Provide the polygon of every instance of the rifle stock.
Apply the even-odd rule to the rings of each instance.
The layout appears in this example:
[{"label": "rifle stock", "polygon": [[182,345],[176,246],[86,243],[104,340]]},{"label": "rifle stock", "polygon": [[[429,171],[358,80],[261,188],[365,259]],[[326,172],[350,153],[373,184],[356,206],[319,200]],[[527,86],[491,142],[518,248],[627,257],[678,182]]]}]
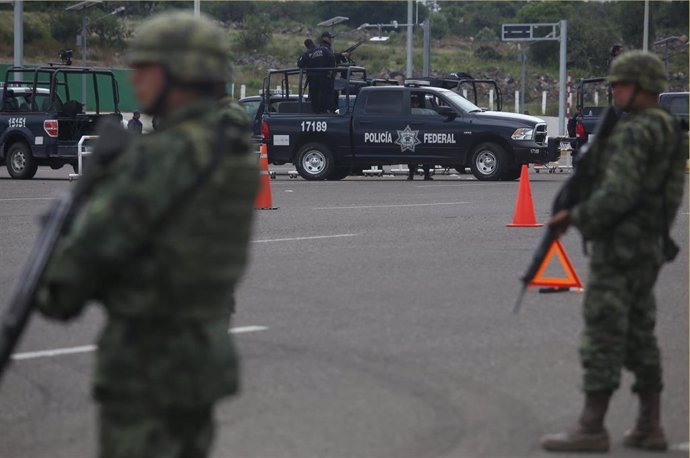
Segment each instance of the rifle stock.
[{"label": "rifle stock", "polygon": [[4,373],[13,352],[28,322],[34,308],[35,296],[51,255],[61,235],[64,226],[72,211],[74,200],[67,194],[62,194],[53,204],[48,214],[27,262],[21,273],[19,282],[12,294],[8,308],[0,325],[0,380]]},{"label": "rifle stock", "polygon": [[35,308],[36,296],[44,274],[54,251],[60,239],[70,225],[74,216],[87,198],[100,178],[100,170],[115,159],[128,143],[130,136],[119,124],[113,121],[104,121],[99,129],[99,139],[95,147],[90,167],[77,183],[72,193],[63,193],[56,198],[46,215],[42,220],[43,224],[28,260],[21,273],[18,285],[14,289],[8,306],[0,322],[0,381],[9,365],[12,355]]},{"label": "rifle stock", "polygon": [[[578,160],[572,176],[568,178],[555,197],[552,209],[552,216],[562,210],[570,210],[577,204],[579,199],[577,192],[581,181],[585,180],[584,166],[591,156],[587,153],[609,137],[619,118],[615,109],[610,105],[604,113],[598,125],[596,134],[593,140],[580,151]],[[514,314],[519,312],[526,289],[534,278],[545,259],[551,246],[557,239],[555,229],[547,225],[546,231],[541,240],[525,273],[521,278],[522,286],[519,296],[513,309]]]}]

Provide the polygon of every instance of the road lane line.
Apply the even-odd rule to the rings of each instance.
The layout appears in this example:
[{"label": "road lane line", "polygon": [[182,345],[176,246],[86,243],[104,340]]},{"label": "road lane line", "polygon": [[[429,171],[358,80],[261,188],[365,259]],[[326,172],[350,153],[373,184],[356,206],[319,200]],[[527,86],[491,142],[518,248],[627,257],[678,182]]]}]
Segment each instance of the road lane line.
[{"label": "road lane line", "polygon": [[291,238],[271,239],[255,240],[250,243],[266,243],[275,242],[294,241],[311,240],[324,239],[337,238],[354,237],[359,234],[337,234],[335,235],[316,236],[298,237]]},{"label": "road lane line", "polygon": [[670,448],[673,450],[686,451],[684,452],[690,451],[690,444],[686,442],[687,443],[680,443],[673,446]]},{"label": "road lane line", "polygon": [[233,334],[238,334],[264,331],[268,330],[268,327],[264,326],[245,326],[243,327],[239,327],[231,328],[229,332]]},{"label": "road lane line", "polygon": [[359,209],[382,208],[407,207],[428,206],[439,206],[450,205],[469,204],[472,202],[441,202],[439,203],[432,203],[410,204],[377,205],[350,206],[326,207],[317,207],[312,209],[317,210],[330,210],[353,209]]},{"label": "road lane line", "polygon": [[16,353],[12,355],[12,360],[19,360],[40,358],[47,357],[52,357],[73,354],[92,352],[96,350],[95,344],[75,347],[31,352],[21,353]]},{"label": "road lane line", "polygon": [[8,201],[6,202],[15,201],[24,201],[45,200],[53,200],[56,198],[52,197],[40,197],[36,198],[4,198],[0,199],[0,201]]},{"label": "road lane line", "polygon": [[[12,355],[12,360],[22,360],[52,357],[74,354],[87,353],[95,351],[97,349],[96,345],[86,345],[74,347],[62,348],[48,350],[20,353],[16,353]],[[240,334],[264,331],[268,330],[268,327],[262,326],[246,326],[242,327],[235,327],[230,329],[228,333],[235,334]]]}]

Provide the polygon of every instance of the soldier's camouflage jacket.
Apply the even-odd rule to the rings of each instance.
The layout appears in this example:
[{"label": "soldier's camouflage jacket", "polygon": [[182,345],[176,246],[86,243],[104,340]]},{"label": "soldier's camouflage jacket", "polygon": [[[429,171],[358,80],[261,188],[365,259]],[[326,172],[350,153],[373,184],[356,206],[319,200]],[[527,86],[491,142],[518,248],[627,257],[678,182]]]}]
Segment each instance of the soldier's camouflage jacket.
[{"label": "soldier's camouflage jacket", "polygon": [[[100,337],[94,392],[97,399],[144,399],[162,405],[190,406],[209,403],[237,390],[237,363],[228,330],[233,291],[245,265],[258,175],[255,156],[249,153],[249,136],[246,117],[241,110],[222,108],[216,100],[205,100],[188,106],[163,119],[156,132],[134,138],[119,157],[109,165],[88,201],[59,245],[45,276],[39,307],[48,316],[65,320],[79,313],[88,300],[97,300],[105,306],[108,322]],[[221,115],[230,119],[223,122],[223,136],[219,135]],[[206,180],[198,185],[205,170],[211,170]]]},{"label": "soldier's camouflage jacket", "polygon": [[[662,108],[651,108],[630,114],[619,121],[607,141],[586,154],[593,155],[583,162],[587,179],[582,181],[583,187],[578,190],[579,202],[571,212],[573,224],[581,231],[583,238],[594,242],[594,257],[601,257],[601,261],[628,267],[637,262],[652,262],[660,264],[664,261],[662,242],[665,229],[672,224],[682,199],[685,163],[687,156],[687,134],[680,135],[676,120]],[[664,194],[666,202],[666,212],[664,208]],[[666,226],[663,221],[665,215]]]}]

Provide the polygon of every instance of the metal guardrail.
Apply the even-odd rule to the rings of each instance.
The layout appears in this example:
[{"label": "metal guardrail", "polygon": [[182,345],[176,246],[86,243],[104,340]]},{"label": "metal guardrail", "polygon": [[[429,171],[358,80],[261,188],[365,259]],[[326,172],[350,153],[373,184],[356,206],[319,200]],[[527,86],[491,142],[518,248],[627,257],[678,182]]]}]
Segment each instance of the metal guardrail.
[{"label": "metal guardrail", "polygon": [[77,147],[78,161],[78,165],[76,173],[69,174],[69,181],[79,178],[83,173],[83,160],[84,156],[89,156],[92,152],[88,147],[84,145],[84,141],[94,140],[98,138],[98,136],[82,136],[79,141]]}]

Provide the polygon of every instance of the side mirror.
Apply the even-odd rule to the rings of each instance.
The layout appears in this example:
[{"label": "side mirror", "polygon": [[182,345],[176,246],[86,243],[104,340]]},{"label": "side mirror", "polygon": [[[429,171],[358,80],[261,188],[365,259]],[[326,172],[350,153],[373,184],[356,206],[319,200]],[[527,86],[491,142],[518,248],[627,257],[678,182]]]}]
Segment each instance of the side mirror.
[{"label": "side mirror", "polygon": [[446,106],[441,106],[437,108],[437,110],[438,114],[445,117],[449,120],[451,120],[455,119],[458,115],[457,111],[454,109],[450,107]]}]

